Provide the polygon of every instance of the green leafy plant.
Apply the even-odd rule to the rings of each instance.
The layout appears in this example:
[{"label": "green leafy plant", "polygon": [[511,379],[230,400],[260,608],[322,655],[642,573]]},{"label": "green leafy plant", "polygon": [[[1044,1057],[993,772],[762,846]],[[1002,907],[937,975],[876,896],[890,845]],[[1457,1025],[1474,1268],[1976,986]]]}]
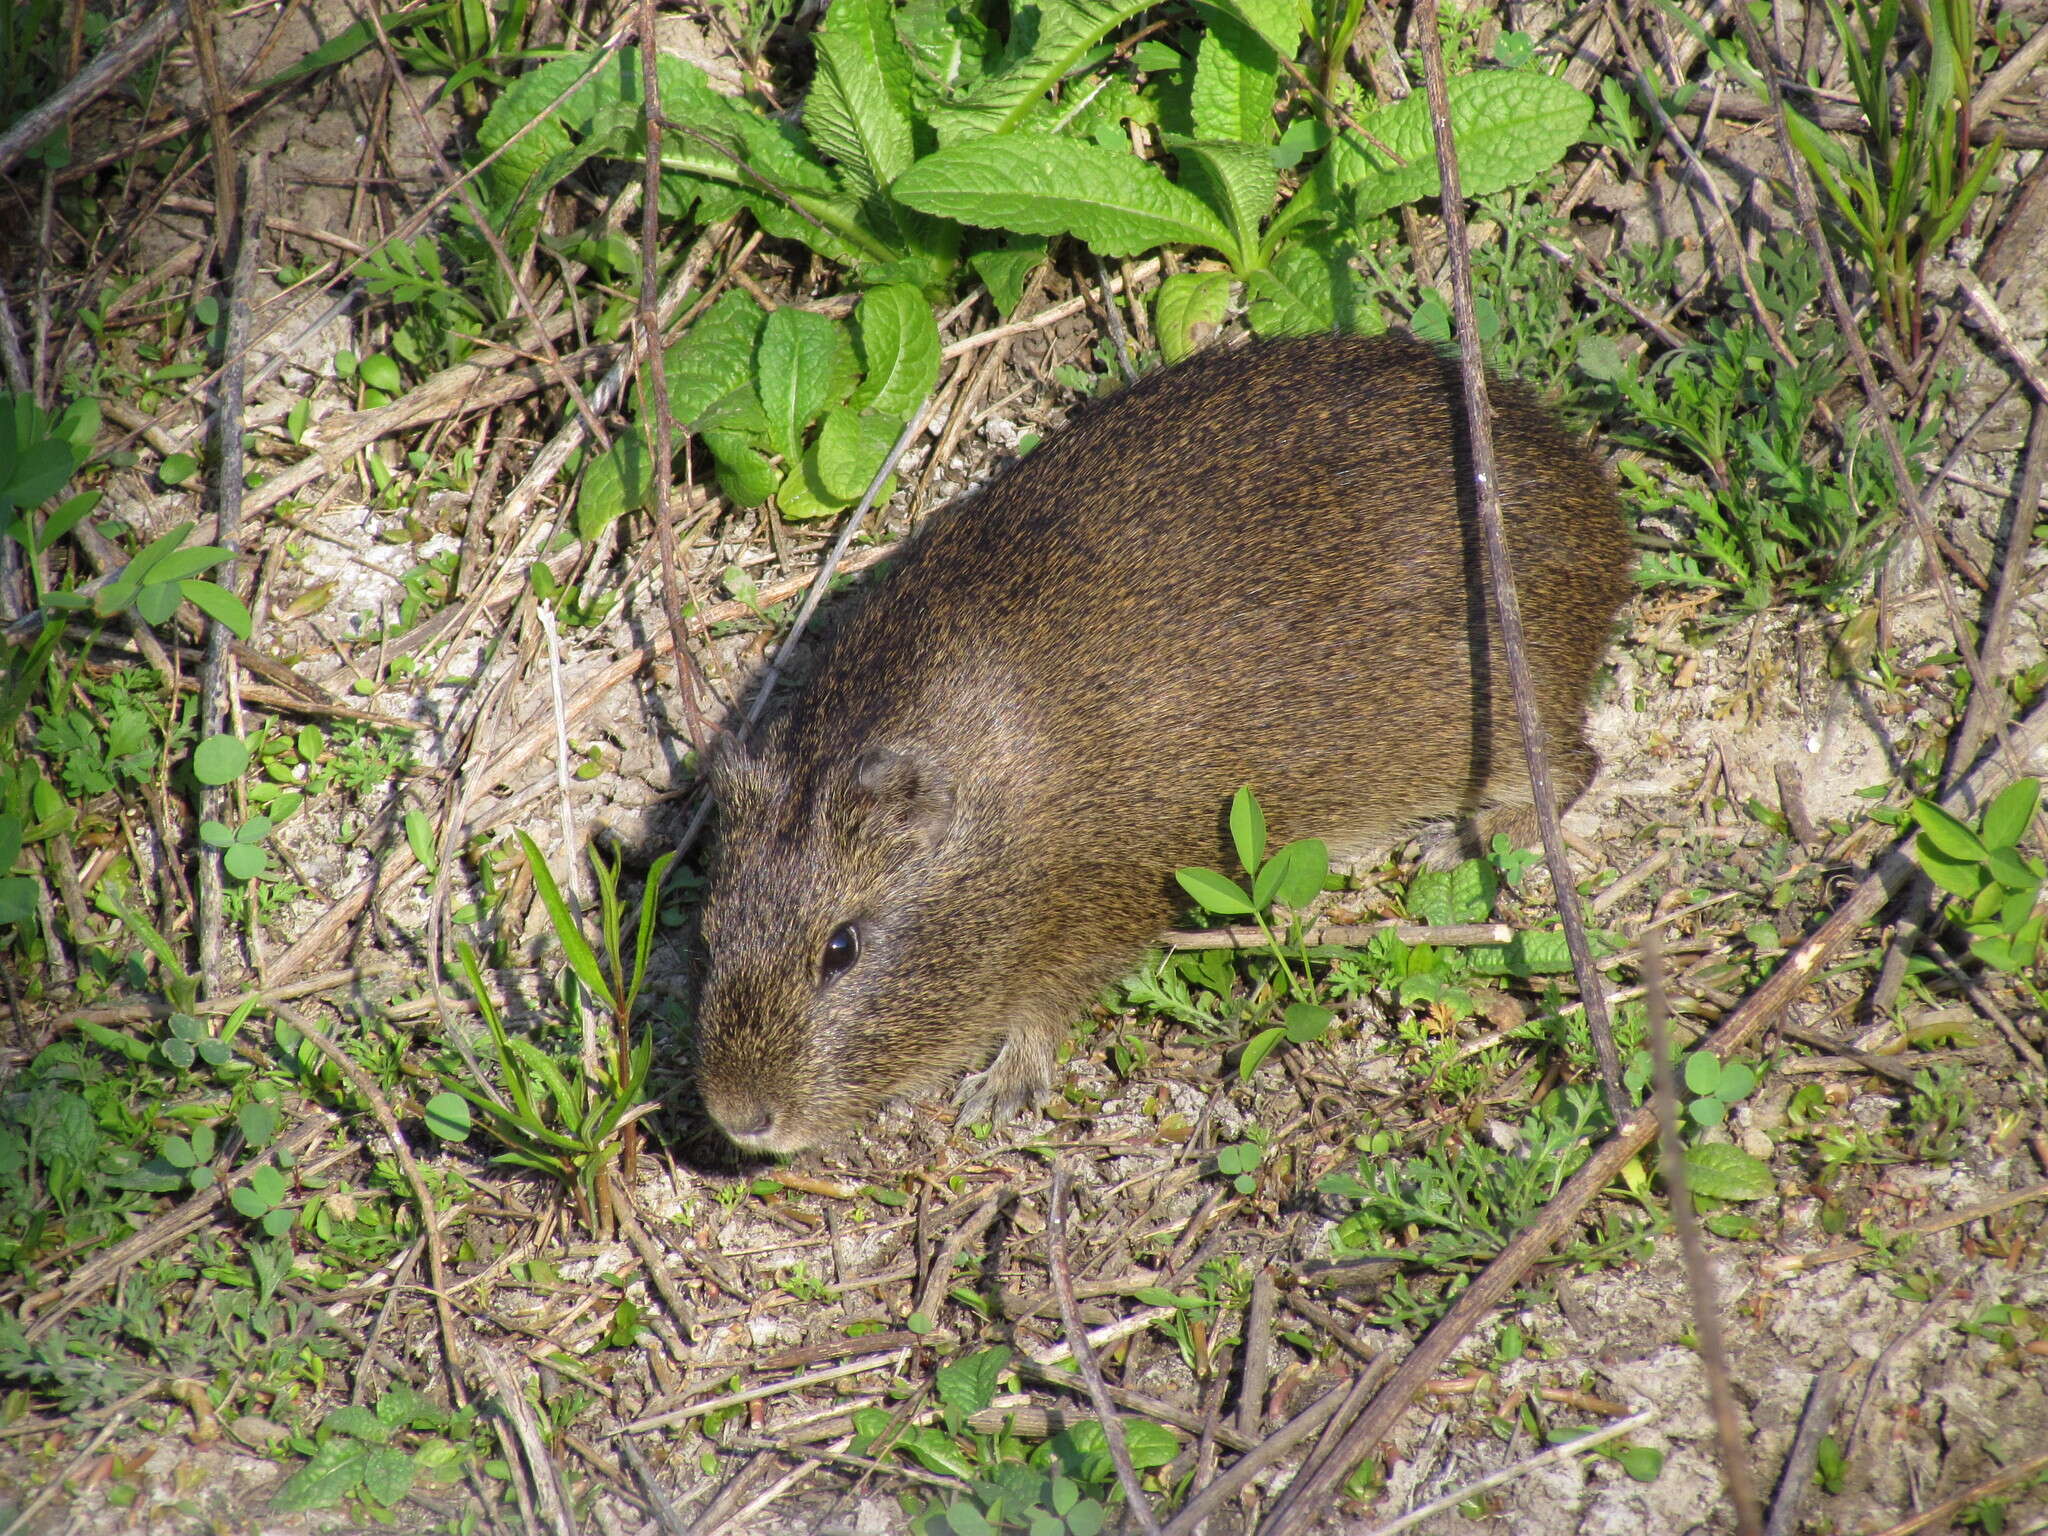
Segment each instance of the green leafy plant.
[{"label": "green leafy plant", "polygon": [[[1012,1351],[1000,1346],[970,1353],[941,1365],[936,1373],[937,1422],[899,1424],[889,1411],[875,1406],[854,1411],[855,1452],[881,1460],[904,1453],[931,1472],[958,1478],[970,1486],[968,1496],[926,1501],[913,1515],[912,1529],[929,1536],[995,1536],[1002,1532],[1028,1532],[1030,1536],[1095,1536],[1111,1527],[1113,1502],[1121,1496],[1103,1430],[1094,1419],[1075,1423],[1030,1451],[1007,1426],[992,1432],[972,1428],[968,1420],[987,1414],[1008,1368]],[[1125,1418],[1122,1427],[1132,1463],[1141,1472],[1167,1465],[1179,1454],[1179,1442],[1170,1431],[1141,1418]]]},{"label": "green leafy plant", "polygon": [[1328,874],[1328,851],[1322,840],[1311,838],[1294,840],[1267,857],[1267,823],[1254,793],[1246,786],[1234,795],[1228,818],[1234,849],[1249,880],[1249,889],[1219,872],[1198,868],[1178,868],[1174,878],[1203,911],[1219,917],[1249,917],[1256,924],[1292,988],[1293,980],[1280,939],[1275,935],[1272,918],[1275,907],[1304,908],[1318,895]]},{"label": "green leafy plant", "polygon": [[474,1405],[457,1410],[441,1407],[407,1385],[389,1387],[373,1407],[350,1405],[329,1411],[311,1437],[295,1436],[289,1447],[308,1460],[273,1496],[272,1507],[285,1514],[330,1509],[357,1498],[378,1511],[392,1509],[417,1485],[442,1486],[460,1482],[475,1434],[477,1411]]},{"label": "green leafy plant", "polygon": [[1909,812],[1922,833],[1914,847],[1915,858],[1933,883],[1965,904],[1955,920],[1970,939],[1970,951],[1981,963],[2024,979],[2040,958],[2042,933],[2048,914],[2039,908],[2047,868],[2040,859],[2022,853],[2019,847],[2032,821],[2039,798],[2039,780],[2029,778],[2016,781],[1992,803],[1974,828],[1926,799],[1915,799]]},{"label": "green leafy plant", "polygon": [[537,846],[521,831],[519,837],[539,894],[568,959],[573,985],[565,989],[565,1002],[579,1024],[587,1007],[605,1010],[612,1032],[607,1048],[558,1060],[526,1037],[510,1034],[486,986],[474,951],[465,940],[457,947],[464,974],[491,1035],[509,1102],[471,1082],[464,1063],[445,1060],[446,1087],[470,1113],[440,1094],[432,1106],[435,1133],[453,1141],[465,1137],[473,1120],[507,1149],[495,1160],[554,1178],[587,1226],[608,1229],[611,1205],[606,1172],[621,1152],[630,1152],[636,1122],[654,1107],[643,1096],[653,1048],[651,1038],[633,1042],[634,1013],[659,921],[657,910],[661,881],[674,855],[661,855],[648,870],[629,957],[624,948],[624,906],[617,889],[617,870],[593,849],[591,862],[598,875],[604,964],[592,950]]},{"label": "green leafy plant", "polygon": [[[1868,139],[1850,148],[1795,111],[1787,114],[1793,142],[1844,223],[1854,232],[1873,279],[1884,321],[1909,359],[1918,356],[1922,346],[1924,265],[1957,233],[1999,161],[2004,137],[1973,150],[1966,132],[1977,18],[1971,0],[1935,0],[1914,10],[1926,43],[1926,62],[1909,62],[1915,47],[1899,34],[1900,0],[1852,0],[1854,26],[1838,0],[1827,0],[1827,12],[1852,88],[1869,127]],[[1902,101],[1903,115],[1895,122],[1894,99]]]}]

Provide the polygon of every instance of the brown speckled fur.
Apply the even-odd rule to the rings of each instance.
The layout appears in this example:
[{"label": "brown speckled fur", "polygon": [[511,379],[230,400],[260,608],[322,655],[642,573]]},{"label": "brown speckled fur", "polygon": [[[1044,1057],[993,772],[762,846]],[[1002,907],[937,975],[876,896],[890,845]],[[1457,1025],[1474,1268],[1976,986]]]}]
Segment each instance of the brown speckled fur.
[{"label": "brown speckled fur", "polygon": [[[1176,916],[1176,866],[1232,867],[1223,821],[1233,791],[1250,784],[1266,809],[1274,842],[1315,834],[1340,847],[1368,844],[1417,819],[1491,812],[1478,825],[1527,831],[1527,787],[1505,670],[1492,631],[1470,494],[1455,365],[1413,340],[1326,338],[1211,352],[1147,378],[1077,420],[919,535],[823,654],[810,684],[749,752],[728,752],[714,770],[723,831],[704,928],[712,959],[698,1018],[699,1080],[708,1109],[740,1143],[785,1152],[846,1133],[894,1094],[937,1087],[996,1058],[967,1088],[971,1100],[1014,1106],[1050,1087],[1058,1043],[1073,1020]],[[1604,471],[1524,390],[1500,384],[1494,394],[1500,479],[1535,676],[1561,801],[1576,799],[1598,764],[1581,733],[1587,692],[1628,585],[1633,555]],[[861,933],[858,962],[821,981],[826,938],[849,921]]]}]

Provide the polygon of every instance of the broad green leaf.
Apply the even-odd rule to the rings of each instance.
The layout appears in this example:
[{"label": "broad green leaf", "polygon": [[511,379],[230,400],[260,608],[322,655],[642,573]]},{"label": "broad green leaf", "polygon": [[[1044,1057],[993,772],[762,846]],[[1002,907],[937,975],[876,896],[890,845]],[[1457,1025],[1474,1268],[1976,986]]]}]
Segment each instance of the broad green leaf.
[{"label": "broad green leaf", "polygon": [[898,178],[893,191],[899,200],[921,211],[975,225],[1040,235],[1069,234],[1107,257],[1132,256],[1164,243],[1191,244],[1228,252],[1233,242],[1229,229],[1198,197],[1169,181],[1161,170],[1126,153],[1068,140],[1018,136],[972,141],[927,156]]},{"label": "broad green leaf", "polygon": [[1745,1201],[1764,1198],[1773,1192],[1774,1186],[1768,1165],[1736,1146],[1718,1143],[1699,1143],[1686,1149],[1687,1180],[1692,1194],[1718,1200]]},{"label": "broad green leaf", "polygon": [[1245,1046],[1239,1057],[1238,1069],[1240,1080],[1247,1083],[1251,1081],[1257,1069],[1285,1037],[1285,1031],[1277,1026],[1258,1032]]},{"label": "broad green leaf", "polygon": [[1010,235],[999,248],[977,252],[970,256],[969,264],[987,288],[1002,317],[1006,320],[1021,300],[1024,284],[1034,270],[1047,258],[1047,240],[1041,236]]},{"label": "broad green leaf", "polygon": [[1287,1040],[1295,1044],[1307,1044],[1321,1041],[1336,1016],[1331,1010],[1313,1004],[1297,1002],[1289,1004],[1284,1013],[1284,1029]]},{"label": "broad green leaf", "polygon": [[268,854],[259,844],[238,842],[222,850],[222,862],[224,870],[233,879],[246,882],[260,877],[268,870]]},{"label": "broad green leaf", "polygon": [[271,1501],[274,1509],[288,1513],[336,1507],[360,1487],[372,1448],[359,1441],[338,1436],[320,1445],[306,1465],[283,1485]]},{"label": "broad green leaf", "polygon": [[2000,846],[1991,849],[1986,864],[1987,871],[2000,885],[2011,891],[2027,891],[2038,883],[2033,872],[2012,847]]},{"label": "broad green leaf", "polygon": [[170,621],[183,601],[183,595],[175,583],[145,584],[135,595],[134,605],[136,611],[149,625],[160,626]]},{"label": "broad green leaf", "polygon": [[[1458,77],[1447,82],[1462,191],[1468,199],[1528,182],[1555,163],[1585,135],[1592,118],[1592,100],[1562,80],[1533,71],[1492,70]],[[1357,215],[1365,217],[1438,194],[1438,173],[1425,93],[1420,91],[1372,113],[1359,124],[1360,133],[1346,132],[1333,144],[1324,164],[1340,186],[1352,188]]]},{"label": "broad green leaf", "polygon": [[1221,0],[1228,11],[1253,31],[1278,54],[1291,59],[1295,53],[1301,38],[1301,9],[1291,0]]},{"label": "broad green leaf", "polygon": [[431,823],[425,813],[415,809],[406,812],[403,825],[409,849],[423,869],[432,874],[438,862],[438,850],[435,842]]},{"label": "broad green leaf", "polygon": [[2007,787],[1985,812],[1982,824],[1983,829],[1982,842],[1993,848],[2011,848],[2018,844],[2032,818],[2039,798],[2040,781],[2032,778],[2022,778]]},{"label": "broad green leaf", "polygon": [[[675,424],[681,431],[694,431],[706,413],[748,382],[764,315],[758,303],[744,291],[735,289],[718,298],[669,349],[664,356],[664,370]],[[640,419],[647,420],[643,404]]]},{"label": "broad green leaf", "polygon": [[941,358],[941,340],[930,307],[918,291],[904,284],[872,288],[862,297],[854,319],[864,378],[848,402],[852,408],[905,421],[922,405],[937,381]]},{"label": "broad green leaf", "polygon": [[363,1473],[361,1488],[363,1495],[376,1504],[389,1508],[398,1504],[410,1491],[414,1483],[415,1471],[413,1457],[396,1448],[387,1446],[376,1450],[367,1458]]},{"label": "broad green leaf", "polygon": [[213,786],[228,784],[239,778],[247,769],[250,753],[247,743],[235,735],[222,733],[210,736],[198,743],[193,752],[192,763],[194,775],[202,784]]},{"label": "broad green leaf", "polygon": [[578,487],[575,518],[578,537],[588,543],[625,512],[645,507],[652,481],[651,456],[638,428],[629,428],[617,434],[609,447],[588,461]]},{"label": "broad green leaf", "polygon": [[172,551],[154,563],[148,571],[147,578],[152,584],[176,581],[186,577],[194,576],[232,558],[230,552],[216,546],[193,546]]},{"label": "broad green leaf", "polygon": [[1248,894],[1234,882],[1217,872],[1198,868],[1183,868],[1176,871],[1176,881],[1204,910],[1217,915],[1250,915],[1257,911]]},{"label": "broad green leaf", "polygon": [[330,1411],[322,1421],[321,1428],[325,1433],[343,1435],[375,1445],[389,1443],[395,1428],[386,1422],[370,1408],[357,1405],[347,1405]]},{"label": "broad green leaf", "polygon": [[726,431],[706,431],[702,437],[716,464],[721,489],[736,504],[750,508],[763,504],[773,495],[782,478],[768,459],[753,447],[744,434]]},{"label": "broad green leaf", "polygon": [[1242,867],[1249,873],[1257,873],[1265,858],[1267,839],[1267,826],[1263,811],[1249,786],[1239,788],[1233,797],[1229,813],[1229,823],[1235,851]]},{"label": "broad green leaf", "polygon": [[895,34],[891,7],[880,0],[835,0],[815,38],[817,70],[802,113],[805,128],[816,148],[837,162],[849,188],[865,199],[881,193],[914,159],[908,61]]},{"label": "broad green leaf", "polygon": [[1154,324],[1165,360],[1172,364],[1192,355],[1227,314],[1233,278],[1230,272],[1187,272],[1170,275],[1161,282],[1154,299]]},{"label": "broad green leaf", "polygon": [[755,356],[755,387],[768,421],[770,441],[788,465],[795,465],[801,453],[803,431],[831,399],[833,357],[838,345],[836,323],[829,318],[794,308],[780,308],[770,315],[762,329]]},{"label": "broad green leaf", "polygon": [[1251,302],[1248,318],[1255,333],[1262,337],[1316,334],[1333,330],[1356,334],[1375,334],[1385,329],[1385,321],[1359,275],[1349,265],[1347,250],[1327,236],[1293,241],[1270,266],[1253,272],[1247,285]]},{"label": "broad green leaf", "polygon": [[123,578],[139,585],[153,579],[154,568],[179,548],[194,526],[189,520],[180,523],[148,544],[127,564],[122,573]]},{"label": "broad green leaf", "polygon": [[1292,841],[1276,853],[1268,867],[1279,870],[1271,889],[1271,899],[1291,908],[1304,908],[1316,899],[1329,872],[1329,859],[1326,845],[1319,839],[1309,838]]},{"label": "broad green leaf", "polygon": [[1274,107],[1278,94],[1279,61],[1271,46],[1250,29],[1227,17],[1217,16],[1202,31],[1191,90],[1191,116],[1197,139],[1229,141],[1256,146],[1271,144],[1276,134]]},{"label": "broad green leaf", "polygon": [[1039,0],[1036,5],[1020,5],[1011,13],[1011,40],[1028,39],[1025,51],[985,78],[963,98],[932,115],[940,146],[954,146],[987,136],[1005,134],[1017,126],[1047,92],[1108,32],[1147,8],[1148,0]]},{"label": "broad green leaf", "polygon": [[178,583],[176,590],[209,618],[223,625],[243,641],[248,640],[253,632],[253,619],[243,601],[230,590],[212,582],[195,579],[187,579]]},{"label": "broad green leaf", "polygon": [[1965,900],[1975,899],[1991,882],[1983,861],[1973,859],[1953,859],[1944,854],[1930,841],[1924,839],[1914,847],[1915,858],[1927,876],[1943,889]]},{"label": "broad green leaf", "polygon": [[1182,170],[1184,185],[1200,194],[1233,232],[1237,243],[1228,253],[1242,275],[1257,266],[1260,226],[1272,209],[1278,178],[1269,153],[1259,146],[1231,142],[1174,140],[1168,142]]},{"label": "broad green leaf", "polygon": [[1688,1057],[1684,1065],[1683,1079],[1686,1090],[1698,1095],[1716,1095],[1722,1078],[1722,1064],[1711,1052],[1699,1051]]},{"label": "broad green leaf", "polygon": [[997,1384],[1012,1356],[1012,1351],[1003,1345],[980,1350],[940,1366],[936,1378],[936,1391],[941,1402],[964,1416],[980,1412],[993,1402]]},{"label": "broad green leaf", "polygon": [[1950,859],[1983,862],[1988,856],[1988,851],[1975,832],[1962,822],[1938,806],[1924,799],[1916,799],[1910,807],[1910,814],[1921,829],[1926,840]]},{"label": "broad green leaf", "polygon": [[902,430],[902,420],[841,408],[828,412],[818,435],[813,456],[806,456],[815,466],[818,500],[852,504],[863,496]]}]

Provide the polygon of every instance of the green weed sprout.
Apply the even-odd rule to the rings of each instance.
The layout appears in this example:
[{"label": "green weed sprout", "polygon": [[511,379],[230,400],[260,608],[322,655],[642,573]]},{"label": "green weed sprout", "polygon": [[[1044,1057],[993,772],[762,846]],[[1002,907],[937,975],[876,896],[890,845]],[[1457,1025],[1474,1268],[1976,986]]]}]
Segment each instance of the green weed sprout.
[{"label": "green weed sprout", "polygon": [[[1328,850],[1320,839],[1306,838],[1289,842],[1267,859],[1267,827],[1262,809],[1249,786],[1234,795],[1229,820],[1234,848],[1250,882],[1250,890],[1216,871],[1199,868],[1178,868],[1175,879],[1203,910],[1216,916],[1252,918],[1278,964],[1289,995],[1306,989],[1305,981],[1298,981],[1270,918],[1275,905],[1304,909],[1321,890],[1329,870]],[[1297,999],[1286,1006],[1281,1023],[1261,1030],[1245,1047],[1239,1058],[1239,1076],[1247,1082],[1258,1066],[1283,1040],[1301,1045],[1320,1039],[1335,1015],[1312,1001]],[[1299,938],[1298,920],[1290,938]]]},{"label": "green weed sprout", "polygon": [[1958,923],[1971,938],[1970,951],[1984,965],[2023,978],[2039,959],[2046,912],[2040,910],[2040,897],[2048,869],[2040,859],[2021,854],[2019,844],[2031,822],[2039,799],[2040,781],[2030,778],[2016,781],[1995,799],[1975,829],[1926,799],[1915,800],[1909,811],[1923,833],[1913,852],[1922,869],[1934,883],[1966,904]]},{"label": "green weed sprout", "polygon": [[609,1230],[611,1198],[606,1172],[623,1151],[629,1164],[636,1146],[636,1122],[654,1107],[643,1098],[652,1052],[651,1038],[633,1042],[632,1019],[658,923],[659,892],[673,853],[657,858],[646,879],[628,963],[616,868],[592,851],[598,877],[604,964],[590,947],[538,848],[524,832],[518,834],[541,897],[577,982],[571,1003],[580,1015],[586,997],[612,1016],[612,1051],[593,1053],[593,1059],[558,1061],[528,1039],[510,1034],[483,981],[477,957],[467,941],[458,946],[460,963],[492,1038],[510,1104],[449,1071],[447,1089],[429,1107],[430,1124],[447,1140],[466,1136],[472,1110],[486,1132],[507,1148],[495,1160],[541,1173],[556,1181],[592,1230]]}]

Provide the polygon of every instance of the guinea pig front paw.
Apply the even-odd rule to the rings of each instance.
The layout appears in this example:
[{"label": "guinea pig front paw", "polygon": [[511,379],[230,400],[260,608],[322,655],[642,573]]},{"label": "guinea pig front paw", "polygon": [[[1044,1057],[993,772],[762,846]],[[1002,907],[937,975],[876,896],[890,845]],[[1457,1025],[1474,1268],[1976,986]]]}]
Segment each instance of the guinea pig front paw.
[{"label": "guinea pig front paw", "polygon": [[963,1078],[954,1095],[963,1121],[1002,1120],[1020,1111],[1032,1108],[1051,1091],[1056,1055],[1051,1044],[1014,1032],[988,1067]]}]

